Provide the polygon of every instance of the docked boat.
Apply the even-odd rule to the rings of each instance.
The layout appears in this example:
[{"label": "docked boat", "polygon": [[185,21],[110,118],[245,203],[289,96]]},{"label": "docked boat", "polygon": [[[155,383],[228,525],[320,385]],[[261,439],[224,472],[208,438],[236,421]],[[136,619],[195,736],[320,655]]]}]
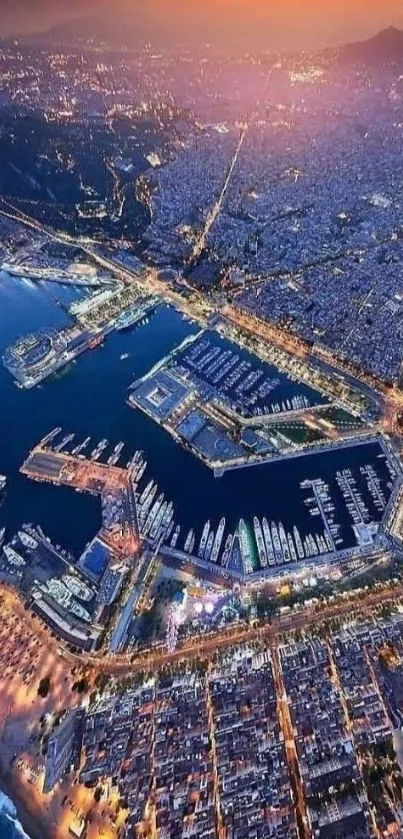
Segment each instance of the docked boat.
[{"label": "docked boat", "polygon": [[4,553],[9,563],[17,567],[21,567],[26,565],[25,559],[16,551],[11,546],[7,545],[4,548]]},{"label": "docked boat", "polygon": [[195,542],[195,535],[193,527],[189,532],[187,536],[185,541],[184,548],[185,553],[191,554],[193,550]]},{"label": "docked boat", "polygon": [[220,521],[215,537],[211,554],[211,561],[215,563],[217,562],[219,553],[221,546],[225,529],[226,520],[223,516]]},{"label": "docked boat", "polygon": [[140,496],[139,500],[139,504],[141,505],[145,502],[148,495],[151,491],[154,485],[154,481],[150,480]]},{"label": "docked boat", "polygon": [[21,542],[24,547],[30,550],[35,550],[38,546],[38,542],[31,536],[21,530],[18,532],[18,536]]},{"label": "docked boat", "polygon": [[209,533],[210,529],[210,520],[208,520],[205,525],[203,530],[201,539],[199,545],[198,551],[198,555],[199,557],[203,557],[208,538]]},{"label": "docked boat", "polygon": [[180,525],[177,525],[171,539],[170,546],[173,548],[175,548],[177,544],[181,528],[180,529]]},{"label": "docked boat", "polygon": [[157,536],[162,525],[164,518],[168,505],[167,501],[164,501],[159,510],[156,517],[154,522],[150,530],[150,539],[154,540]]},{"label": "docked boat", "polygon": [[58,428],[53,429],[50,433],[43,438],[41,442],[41,446],[44,447],[49,443],[54,440],[57,435],[62,431],[61,427],[56,427]]},{"label": "docked boat", "polygon": [[4,542],[6,529],[5,527],[4,527],[0,529],[0,550]]},{"label": "docked boat", "polygon": [[280,540],[281,547],[285,563],[286,562],[290,562],[291,558],[288,543],[287,538],[283,524],[280,522],[278,527],[278,531]]},{"label": "docked boat", "polygon": [[90,459],[94,461],[97,461],[100,457],[101,455],[108,445],[108,440],[104,438],[98,444],[91,453],[90,455]]},{"label": "docked boat", "polygon": [[238,529],[240,548],[242,557],[244,572],[246,574],[253,572],[253,557],[251,545],[245,521],[242,518],[239,523]]},{"label": "docked boat", "polygon": [[271,532],[274,549],[276,563],[283,562],[284,556],[283,558],[283,553],[281,547],[278,530],[276,524],[273,522],[271,522]]},{"label": "docked boat", "polygon": [[55,452],[59,453],[74,439],[75,435],[76,434],[72,433],[65,436],[60,443],[55,446]]},{"label": "docked boat", "polygon": [[299,532],[299,531],[296,526],[294,526],[293,531],[294,541],[296,546],[298,558],[300,559],[304,558],[304,550],[301,538]]},{"label": "docked boat", "polygon": [[297,554],[294,543],[292,537],[290,533],[287,533],[287,538],[289,550],[292,562],[296,562],[297,560]]},{"label": "docked boat", "polygon": [[91,439],[92,438],[88,437],[85,440],[73,448],[72,453],[74,456],[78,456],[88,445]]},{"label": "docked boat", "polygon": [[88,601],[92,599],[93,593],[89,587],[84,583],[80,580],[73,576],[69,574],[62,575],[62,580],[65,585],[71,593],[79,599],[84,601]]},{"label": "docked boat", "polygon": [[145,471],[147,467],[147,461],[144,461],[140,466],[138,471],[136,474],[136,481],[139,482],[143,476]]},{"label": "docked boat", "polygon": [[260,565],[263,569],[268,566],[268,560],[264,540],[262,529],[259,519],[256,517],[254,517],[254,531],[258,552]]},{"label": "docked boat", "polygon": [[75,602],[76,601],[72,601],[69,605],[69,611],[73,613],[77,617],[86,622],[91,622],[91,617],[87,610],[80,604]]},{"label": "docked boat", "polygon": [[223,567],[227,568],[231,555],[234,539],[234,535],[230,533],[227,537],[223,553],[221,557],[221,563],[220,563]]},{"label": "docked boat", "polygon": [[214,540],[214,530],[212,530],[209,535],[208,538],[204,554],[204,560],[208,561],[210,558],[213,546]]},{"label": "docked boat", "polygon": [[262,524],[265,543],[266,552],[269,565],[273,565],[275,562],[274,550],[273,543],[267,519],[263,518]]},{"label": "docked boat", "polygon": [[154,500],[155,496],[157,492],[157,484],[152,489],[145,501],[140,508],[140,521],[144,521],[149,511]]}]

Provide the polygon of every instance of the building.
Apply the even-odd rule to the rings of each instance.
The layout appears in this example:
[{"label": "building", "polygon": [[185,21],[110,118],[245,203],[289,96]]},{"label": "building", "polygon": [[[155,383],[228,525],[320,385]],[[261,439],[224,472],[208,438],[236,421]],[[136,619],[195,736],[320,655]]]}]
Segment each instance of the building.
[{"label": "building", "polygon": [[82,709],[75,709],[66,715],[61,723],[54,731],[49,739],[45,767],[45,775],[43,789],[45,793],[50,792],[57,783],[72,769],[78,768],[82,744],[83,732],[83,724],[86,712]]}]

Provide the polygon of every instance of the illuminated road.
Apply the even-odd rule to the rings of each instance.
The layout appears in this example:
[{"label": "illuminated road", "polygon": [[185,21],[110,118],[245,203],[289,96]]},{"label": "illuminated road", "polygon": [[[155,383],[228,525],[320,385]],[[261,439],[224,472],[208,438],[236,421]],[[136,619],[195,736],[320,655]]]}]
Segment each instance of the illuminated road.
[{"label": "illuminated road", "polygon": [[219,214],[227,191],[247,132],[248,127],[246,124],[241,131],[240,138],[231,162],[220,194],[207,216],[203,230],[192,251],[189,261],[192,262],[196,261],[203,251],[210,232]]},{"label": "illuminated road", "polygon": [[140,653],[109,655],[98,653],[74,655],[64,648],[52,635],[51,631],[35,616],[26,609],[16,593],[3,584],[0,591],[6,607],[17,614],[28,633],[40,638],[49,648],[59,652],[71,666],[76,666],[77,662],[109,675],[128,676],[134,672],[150,672],[185,661],[190,662],[198,658],[210,659],[217,651],[237,645],[260,641],[273,645],[277,643],[280,636],[298,630],[307,630],[335,619],[348,620],[361,619],[384,605],[396,605],[403,597],[403,584],[368,594],[364,598],[357,595],[343,599],[339,603],[328,606],[321,604],[317,611],[313,608],[306,608],[280,617],[262,626],[233,625],[219,632],[214,632],[187,640],[170,653],[162,646]]}]

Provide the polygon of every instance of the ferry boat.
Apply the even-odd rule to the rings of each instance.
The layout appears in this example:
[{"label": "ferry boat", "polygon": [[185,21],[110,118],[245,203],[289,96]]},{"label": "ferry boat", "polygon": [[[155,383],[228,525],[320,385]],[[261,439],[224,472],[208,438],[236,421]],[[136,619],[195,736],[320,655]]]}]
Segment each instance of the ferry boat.
[{"label": "ferry boat", "polygon": [[35,550],[38,546],[38,542],[32,537],[23,531],[19,531],[18,536],[23,546],[30,550]]},{"label": "ferry boat", "polygon": [[263,518],[262,524],[266,550],[269,565],[275,564],[274,550],[273,543],[267,519]]},{"label": "ferry boat", "polygon": [[260,564],[262,568],[267,567],[268,561],[264,541],[262,529],[261,525],[258,518],[254,516],[254,531],[258,552]]},{"label": "ferry boat", "polygon": [[205,524],[202,534],[202,536],[199,545],[198,551],[198,555],[199,557],[203,557],[208,538],[209,533],[210,529],[210,520],[208,520]]},{"label": "ferry boat", "polygon": [[226,521],[223,516],[220,521],[216,534],[213,545],[211,556],[211,561],[215,563],[217,562],[218,556],[221,546],[223,538],[225,527]]},{"label": "ferry boat", "polygon": [[195,535],[193,527],[189,532],[185,541],[184,548],[185,553],[187,553],[191,554],[193,550],[195,542]]}]

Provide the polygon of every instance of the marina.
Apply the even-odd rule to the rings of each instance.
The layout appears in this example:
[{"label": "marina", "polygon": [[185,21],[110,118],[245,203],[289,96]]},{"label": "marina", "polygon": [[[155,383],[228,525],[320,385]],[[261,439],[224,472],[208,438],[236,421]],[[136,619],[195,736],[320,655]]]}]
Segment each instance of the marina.
[{"label": "marina", "polygon": [[[71,492],[67,487],[55,491],[47,485],[37,486],[18,473],[28,453],[39,440],[49,435],[48,444],[53,448],[71,433],[75,435],[62,449],[67,452],[75,450],[79,461],[86,457],[102,466],[113,453],[119,440],[125,443],[117,462],[119,469],[133,460],[140,503],[146,502],[140,513],[141,525],[154,508],[154,521],[158,513],[154,506],[162,493],[160,504],[173,504],[172,518],[165,520],[166,531],[170,530],[168,541],[174,550],[182,550],[190,530],[194,529],[194,553],[211,562],[215,539],[222,517],[226,522],[216,561],[232,568],[239,567],[242,560],[238,530],[241,519],[247,524],[253,549],[253,562],[257,567],[267,559],[267,569],[293,564],[293,549],[299,559],[324,555],[325,543],[329,550],[346,550],[357,545],[355,526],[336,480],[336,473],[351,468],[372,522],[376,526],[382,519],[384,503],[388,504],[395,478],[394,467],[377,439],[361,440],[359,444],[340,443],[301,457],[230,471],[218,478],[141,411],[134,411],[125,404],[127,390],[134,376],[130,365],[115,365],[123,350],[135,358],[139,375],[145,373],[187,337],[195,334],[196,328],[171,308],[161,306],[147,325],[138,330],[112,334],[102,350],[84,355],[66,376],[24,394],[24,401],[5,370],[0,367],[0,390],[3,403],[9,406],[8,416],[13,416],[13,427],[9,426],[5,413],[0,419],[0,438],[5,442],[0,451],[0,472],[12,476],[0,515],[12,532],[17,532],[25,520],[37,521],[53,539],[78,555],[100,527],[99,505],[91,495]],[[22,327],[14,323],[7,307],[8,300],[29,297],[29,329],[45,317],[49,325],[55,325],[63,315],[38,288],[22,288],[13,280],[5,279],[1,288],[0,339],[6,346]],[[322,481],[329,486],[330,501],[323,500],[324,521],[316,502],[309,507],[304,503],[316,491],[300,489],[304,480]],[[259,522],[263,536],[264,551],[258,528],[260,550],[255,542],[254,518]],[[327,504],[333,504],[338,513],[331,511]],[[280,541],[280,523],[285,533]],[[135,452],[146,452],[146,459]],[[28,412],[31,423],[25,421]]]}]

